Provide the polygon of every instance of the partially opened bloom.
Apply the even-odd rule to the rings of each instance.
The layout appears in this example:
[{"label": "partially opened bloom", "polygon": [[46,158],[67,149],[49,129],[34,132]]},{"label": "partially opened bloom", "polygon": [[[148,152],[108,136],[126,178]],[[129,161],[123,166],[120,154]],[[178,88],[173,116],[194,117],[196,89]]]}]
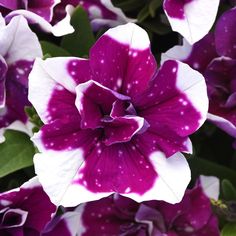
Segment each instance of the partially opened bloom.
[{"label": "partially opened bloom", "polygon": [[164,0],[163,8],[167,16],[173,30],[179,33],[191,44],[195,43],[204,37],[208,33],[212,26],[215,20],[217,13],[220,0]]},{"label": "partially opened bloom", "polygon": [[9,24],[5,25],[4,19],[0,16],[0,42],[1,46],[0,51],[0,72],[1,70],[0,79],[0,134],[1,132],[0,142],[4,139],[2,135],[4,131],[7,127],[28,132],[26,126],[28,120],[23,108],[30,105],[27,97],[28,95],[28,76],[33,64],[35,58],[42,56],[41,48],[37,37],[30,29],[25,19],[21,16],[17,16],[12,19]]},{"label": "partially opened bloom", "polygon": [[177,46],[166,52],[163,56],[163,61],[170,59],[177,59],[189,64],[193,68],[202,73],[205,77],[208,89],[208,94],[210,102],[209,109],[208,119],[213,122],[219,127],[234,137],[236,137],[236,46],[235,48],[236,42],[236,8],[233,8],[222,15],[217,22],[215,32],[209,34],[196,44],[191,47],[185,40],[183,46]]},{"label": "partially opened bloom", "polygon": [[45,125],[41,129],[32,139],[42,153],[35,156],[34,160],[36,172],[44,188],[54,203],[66,206],[75,206],[82,202],[92,200],[106,196],[112,192],[120,193],[140,201],[154,199],[162,199],[172,203],[180,201],[190,178],[190,171],[184,156],[178,151],[191,152],[192,148],[188,135],[197,130],[205,120],[208,107],[208,102],[205,83],[202,75],[185,64],[177,61],[168,61],[158,70],[153,56],[150,50],[150,44],[147,33],[135,24],[131,23],[108,30],[90,50],[90,59],[72,58],[50,58],[44,61],[40,59],[36,61],[30,75],[29,88],[29,98]]},{"label": "partially opened bloom", "polygon": [[0,10],[4,16],[5,15],[7,20],[8,20],[17,15],[23,15],[30,23],[34,24],[38,24],[44,31],[52,33],[56,36],[60,36],[71,33],[75,30],[73,28],[70,24],[71,15],[74,9],[69,6],[63,9],[65,13],[59,22],[54,20],[54,14],[55,6],[61,2],[61,0],[29,0],[31,1],[25,0],[12,0],[10,1],[0,0]]},{"label": "partially opened bloom", "polygon": [[37,176],[24,184],[19,188],[6,192],[0,194],[0,235],[23,236],[31,236],[29,235],[39,236],[41,231],[43,230],[45,226],[51,219],[56,210],[56,206],[51,203],[49,198],[38,181]]},{"label": "partially opened bloom", "polygon": [[[51,223],[54,230],[61,228],[61,222],[64,222],[65,225],[77,220],[77,224],[74,222],[74,231],[67,231],[66,236],[79,235],[79,236],[108,235],[114,235],[119,236],[123,235],[154,236],[219,236],[220,234],[217,218],[212,211],[210,199],[206,195],[202,187],[199,183],[192,190],[187,190],[181,202],[174,205],[166,203],[162,201],[153,201],[138,203],[128,198],[117,195],[112,195],[97,201],[87,203],[83,204],[76,208],[74,212],[67,212],[61,217],[61,221],[53,220]],[[46,236],[54,236],[52,229]],[[218,192],[214,192],[214,195],[219,194],[219,188],[217,188]]]}]

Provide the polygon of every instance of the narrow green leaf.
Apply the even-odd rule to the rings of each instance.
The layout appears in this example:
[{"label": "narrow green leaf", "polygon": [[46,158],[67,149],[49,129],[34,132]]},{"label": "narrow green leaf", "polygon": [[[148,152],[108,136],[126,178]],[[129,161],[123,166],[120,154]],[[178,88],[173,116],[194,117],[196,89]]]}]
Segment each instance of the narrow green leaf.
[{"label": "narrow green leaf", "polygon": [[66,35],[62,38],[61,46],[70,53],[74,56],[83,57],[88,55],[89,54],[89,50],[94,43],[95,42],[95,38],[93,34],[89,19],[87,14],[83,8],[79,6],[75,10],[72,16],[71,21],[71,25],[74,27],[75,31],[74,33]]},{"label": "narrow green leaf", "polygon": [[44,56],[45,55],[49,54],[51,57],[66,56],[70,56],[70,53],[64,49],[50,42],[44,41],[40,41],[41,46],[43,51]]},{"label": "narrow green leaf", "polygon": [[221,236],[235,236],[236,234],[236,223],[229,223],[225,225],[221,233]]},{"label": "narrow green leaf", "polygon": [[149,4],[148,9],[149,7],[149,12],[152,17],[155,17],[156,13],[156,10],[162,5],[162,1],[160,0],[152,0]]},{"label": "narrow green leaf", "polygon": [[0,144],[0,177],[2,177],[14,172],[20,169],[33,165],[33,158],[35,151],[33,144],[30,140],[29,136],[21,132],[10,130],[6,130],[5,135],[6,140],[4,143]]},{"label": "narrow green leaf", "polygon": [[145,6],[139,13],[137,17],[138,21],[139,22],[143,22],[147,17],[148,19],[148,17],[150,14],[149,10],[148,5],[145,5]]},{"label": "narrow green leaf", "polygon": [[229,201],[231,201],[236,200],[236,190],[235,188],[229,180],[225,179],[224,179],[221,184],[222,186],[222,191],[224,200]]}]

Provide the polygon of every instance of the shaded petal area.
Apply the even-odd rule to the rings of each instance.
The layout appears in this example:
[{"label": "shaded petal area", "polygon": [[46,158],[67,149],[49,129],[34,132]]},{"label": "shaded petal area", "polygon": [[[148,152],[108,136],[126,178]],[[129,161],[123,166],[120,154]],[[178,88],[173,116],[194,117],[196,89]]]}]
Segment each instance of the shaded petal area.
[{"label": "shaded petal area", "polygon": [[77,212],[66,212],[61,216],[55,217],[46,227],[41,234],[43,236],[56,236],[60,235],[67,236],[75,236],[79,230],[79,229],[82,230],[81,228],[80,221],[80,214]]},{"label": "shaded petal area", "polygon": [[[111,89],[131,97],[145,90],[149,82],[156,71],[156,62],[150,50],[150,42],[146,32],[135,24],[126,24],[128,25],[121,26],[108,30],[91,49],[90,54],[90,65],[96,81]],[[139,37],[139,41],[135,39]]]},{"label": "shaded petal area", "polygon": [[3,57],[0,56],[0,109],[5,106],[6,94],[5,82],[6,78],[6,74],[8,66],[7,65]]},{"label": "shaded petal area", "polygon": [[175,46],[163,54],[162,53],[162,58],[161,62],[163,63],[164,61],[173,59],[182,61],[182,62],[186,63],[196,70],[197,70],[202,73],[204,72],[210,62],[216,57],[218,57],[215,47],[215,38],[213,33],[209,33],[202,39],[193,45],[190,45],[184,38],[183,41],[183,45],[179,46]]},{"label": "shaded petal area", "polygon": [[216,49],[219,55],[221,56],[225,56],[230,57],[236,59],[236,31],[235,27],[236,23],[236,8],[234,8],[222,14],[222,15],[217,22],[215,31]]},{"label": "shaded petal area", "polygon": [[165,0],[163,6],[166,14],[173,30],[181,34],[191,45],[198,41],[202,38],[208,33],[212,26],[215,20],[220,0]]},{"label": "shaded petal area", "polygon": [[[180,62],[169,60],[164,63],[150,86],[151,88],[135,99],[134,104],[139,110],[138,115],[145,118],[145,119],[150,125],[149,131],[164,139],[162,140],[169,143],[173,136],[180,136],[175,141],[181,140],[185,142],[180,146],[185,146],[185,151],[191,152],[191,147],[190,150],[187,140],[188,135],[196,131],[202,124],[205,121],[208,109],[207,93],[205,81],[201,74],[193,70],[187,65]],[[170,156],[177,151],[174,147],[166,152]],[[199,91],[201,91],[202,96],[198,96]],[[167,136],[170,137],[169,142]],[[167,134],[168,130],[171,133]],[[161,150],[167,149],[164,147]]]}]

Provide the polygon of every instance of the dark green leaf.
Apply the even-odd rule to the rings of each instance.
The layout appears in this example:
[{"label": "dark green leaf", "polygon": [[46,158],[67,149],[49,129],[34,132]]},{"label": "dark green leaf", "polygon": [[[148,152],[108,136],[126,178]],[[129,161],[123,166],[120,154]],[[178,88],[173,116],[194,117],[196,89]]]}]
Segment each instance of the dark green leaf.
[{"label": "dark green leaf", "polygon": [[139,13],[137,17],[138,21],[138,22],[142,22],[143,21],[147,18],[148,18],[149,14],[150,14],[149,9],[147,4]]},{"label": "dark green leaf", "polygon": [[149,12],[152,17],[155,17],[156,13],[156,10],[162,5],[162,1],[160,0],[152,0],[149,4],[148,9],[149,7]]},{"label": "dark green leaf", "polygon": [[188,160],[192,172],[192,176],[193,180],[196,180],[197,179],[199,175],[206,175],[217,176],[220,180],[227,179],[235,186],[236,186],[236,172],[226,167],[212,162],[198,157],[191,157],[186,159]]},{"label": "dark green leaf", "polygon": [[222,192],[224,200],[231,201],[236,200],[236,190],[235,188],[229,180],[225,179],[222,182],[221,187],[222,185]]},{"label": "dark green leaf", "polygon": [[51,57],[66,56],[70,56],[70,53],[64,49],[50,42],[44,41],[39,42],[41,43],[42,51],[43,49],[43,54],[45,55],[49,54]]},{"label": "dark green leaf", "polygon": [[88,55],[89,54],[89,50],[93,44],[94,44],[95,40],[87,14],[83,8],[79,6],[75,10],[72,16],[71,21],[71,25],[74,27],[75,31],[74,33],[67,35],[62,38],[61,46],[69,52],[74,56],[83,57]]},{"label": "dark green leaf", "polygon": [[6,140],[4,143],[0,144],[0,177],[2,177],[14,172],[20,169],[33,165],[33,158],[35,151],[33,144],[30,140],[29,136],[21,132],[10,130],[6,130],[5,135]]},{"label": "dark green leaf", "polygon": [[236,223],[229,223],[225,225],[221,233],[221,236],[235,236],[236,234]]}]

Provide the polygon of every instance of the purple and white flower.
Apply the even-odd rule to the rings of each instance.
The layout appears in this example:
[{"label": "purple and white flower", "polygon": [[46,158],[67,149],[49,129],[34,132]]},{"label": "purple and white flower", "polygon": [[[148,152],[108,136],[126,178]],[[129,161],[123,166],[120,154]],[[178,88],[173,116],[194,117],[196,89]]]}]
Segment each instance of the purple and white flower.
[{"label": "purple and white flower", "polygon": [[173,30],[178,32],[191,44],[193,44],[201,39],[208,33],[212,26],[215,20],[217,13],[220,0],[164,0],[163,8],[167,16]]},{"label": "purple and white flower", "polygon": [[[117,194],[96,201],[83,204],[79,206],[72,212],[68,212],[63,215],[60,220],[56,219],[51,222],[51,230],[44,236],[52,236],[57,235],[55,230],[66,229],[65,225],[72,225],[72,218],[75,226],[62,235],[69,236],[76,235],[81,236],[104,235],[121,235],[158,236],[220,236],[217,218],[214,214],[211,208],[211,203],[209,197],[205,194],[205,190],[199,182],[193,189],[187,190],[182,201],[174,205],[166,203],[162,201],[153,201],[138,203],[130,199]],[[213,179],[213,186],[208,185],[208,189],[215,196],[219,194],[219,180],[215,181],[214,177],[204,177],[203,179],[208,181],[204,184],[209,184],[208,178],[210,178],[211,183]],[[64,227],[61,226],[63,222]]]},{"label": "purple and white flower", "polygon": [[19,188],[6,192],[0,194],[0,235],[24,236],[28,236],[32,235],[37,236],[41,235],[40,233],[44,228],[46,224],[50,221],[56,211],[56,206],[51,203],[49,198],[43,189],[39,182],[37,177],[34,177]]},{"label": "purple and white flower", "polygon": [[35,156],[34,160],[36,172],[45,190],[50,197],[53,203],[68,206],[75,206],[82,202],[93,200],[106,196],[113,192],[119,193],[139,201],[154,199],[163,200],[173,203],[181,200],[190,179],[190,170],[184,157],[179,151],[192,152],[191,142],[188,136],[197,130],[205,120],[208,108],[208,101],[205,81],[201,74],[183,63],[172,60],[166,62],[161,68],[157,69],[156,62],[150,50],[150,43],[147,33],[135,24],[131,23],[108,30],[97,42],[90,51],[90,59],[64,57],[50,58],[44,61],[40,59],[36,60],[29,81],[29,98],[45,125],[41,129],[32,139],[42,153]]},{"label": "purple and white flower", "polygon": [[41,48],[37,37],[30,29],[25,19],[21,16],[14,17],[6,26],[4,19],[0,15],[0,42],[1,46],[0,51],[0,69],[1,73],[0,78],[0,142],[4,141],[3,135],[5,128],[17,129],[28,133],[29,129],[27,127],[28,123],[27,122],[28,120],[23,108],[30,105],[27,97],[28,95],[28,76],[36,57],[41,57],[42,55]]},{"label": "purple and white flower", "polygon": [[210,33],[197,43],[191,46],[184,40],[183,46],[175,46],[163,55],[163,61],[171,59],[176,59],[188,64],[193,68],[197,70],[203,74],[206,80],[208,90],[209,102],[210,100],[208,119],[232,136],[236,138],[236,29],[236,8],[233,8],[222,15],[219,19],[216,25],[215,31],[214,33]]},{"label": "purple and white flower", "polygon": [[80,0],[43,0],[39,1],[35,0],[23,0],[19,1],[19,0],[10,1],[0,0],[0,11],[6,15],[6,19],[10,19],[16,15],[22,15],[29,20],[30,23],[34,24],[38,24],[44,31],[53,33],[56,36],[60,36],[71,33],[75,30],[73,28],[70,24],[71,15],[73,14],[74,8],[81,4],[88,13],[93,27],[96,31],[102,26],[109,26],[113,27],[120,24],[124,24],[130,21],[134,21],[125,16],[121,9],[114,7],[111,0],[88,0],[84,1]]},{"label": "purple and white flower", "polygon": [[22,15],[30,22],[28,23],[37,24],[45,31],[49,33],[53,33],[56,36],[61,36],[67,34],[72,33],[74,30],[70,23],[71,16],[74,8],[71,6],[65,6],[65,9],[63,9],[65,13],[64,17],[58,21],[54,21],[54,12],[55,6],[61,2],[61,0],[29,0],[31,1],[25,0],[12,0],[10,1],[0,0],[0,10],[5,17],[9,21],[13,17],[17,15]]}]

